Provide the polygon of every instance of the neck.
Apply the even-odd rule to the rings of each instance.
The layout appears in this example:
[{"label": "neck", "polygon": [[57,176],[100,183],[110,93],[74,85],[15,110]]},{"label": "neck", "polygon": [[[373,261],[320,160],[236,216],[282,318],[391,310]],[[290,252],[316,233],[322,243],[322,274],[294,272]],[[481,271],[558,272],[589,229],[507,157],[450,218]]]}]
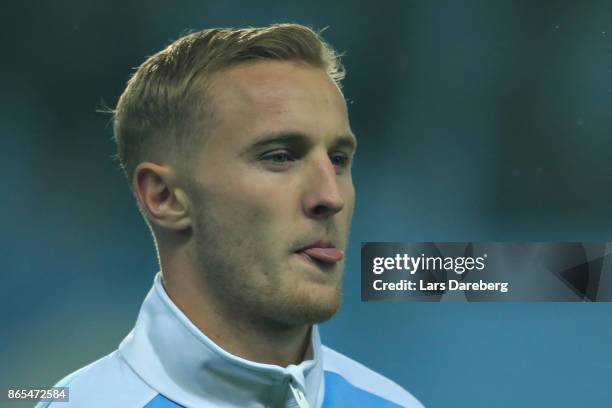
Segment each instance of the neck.
[{"label": "neck", "polygon": [[200,280],[194,274],[190,274],[185,270],[178,271],[174,270],[170,273],[162,272],[163,277],[162,281],[167,294],[177,306],[199,330],[226,351],[237,356],[254,362],[277,365],[283,367],[293,364],[299,364],[304,358],[310,343],[310,325],[291,326],[252,317],[243,310],[234,311],[218,302],[214,302],[215,297],[210,295]]}]

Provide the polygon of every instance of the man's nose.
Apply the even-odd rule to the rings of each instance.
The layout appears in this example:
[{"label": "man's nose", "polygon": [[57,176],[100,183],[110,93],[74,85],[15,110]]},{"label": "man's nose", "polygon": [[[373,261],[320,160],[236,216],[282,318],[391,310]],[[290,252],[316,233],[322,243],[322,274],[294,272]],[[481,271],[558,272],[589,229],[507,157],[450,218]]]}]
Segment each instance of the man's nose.
[{"label": "man's nose", "polygon": [[317,158],[312,161],[308,179],[306,180],[305,193],[303,201],[304,211],[309,217],[316,218],[328,218],[341,211],[345,204],[339,188],[336,170],[330,159],[326,153],[325,157]]}]

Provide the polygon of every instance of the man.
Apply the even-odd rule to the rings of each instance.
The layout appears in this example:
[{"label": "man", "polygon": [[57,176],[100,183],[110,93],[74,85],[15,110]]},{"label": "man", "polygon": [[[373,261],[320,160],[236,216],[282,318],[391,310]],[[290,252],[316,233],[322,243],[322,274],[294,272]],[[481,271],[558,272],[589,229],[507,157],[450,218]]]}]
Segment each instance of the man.
[{"label": "man", "polygon": [[114,118],[118,156],[155,241],[161,270],[144,302],[133,331],[120,344],[118,350],[67,377],[59,385],[70,386],[70,403],[56,407],[420,407],[420,403],[395,383],[321,344],[316,324],[331,319],[340,305],[342,272],[354,202],[351,163],[357,143],[348,123],[347,108],[338,84],[344,75],[337,55],[314,31],[301,25],[283,24],[261,28],[205,30],[187,35],[148,59],[135,73],[118,103]]}]

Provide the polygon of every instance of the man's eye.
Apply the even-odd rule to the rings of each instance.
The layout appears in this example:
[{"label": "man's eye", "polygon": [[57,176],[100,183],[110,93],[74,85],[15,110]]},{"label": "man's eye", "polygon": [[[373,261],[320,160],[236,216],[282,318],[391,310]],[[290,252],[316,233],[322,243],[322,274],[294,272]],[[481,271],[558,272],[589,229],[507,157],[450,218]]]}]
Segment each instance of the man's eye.
[{"label": "man's eye", "polygon": [[266,154],[262,156],[262,160],[269,161],[277,163],[283,163],[289,161],[294,161],[295,159],[291,154],[285,151],[279,151],[275,152],[272,152],[268,154]]},{"label": "man's eye", "polygon": [[330,156],[331,163],[335,166],[346,167],[348,164],[350,159],[347,155],[340,153],[335,153]]}]

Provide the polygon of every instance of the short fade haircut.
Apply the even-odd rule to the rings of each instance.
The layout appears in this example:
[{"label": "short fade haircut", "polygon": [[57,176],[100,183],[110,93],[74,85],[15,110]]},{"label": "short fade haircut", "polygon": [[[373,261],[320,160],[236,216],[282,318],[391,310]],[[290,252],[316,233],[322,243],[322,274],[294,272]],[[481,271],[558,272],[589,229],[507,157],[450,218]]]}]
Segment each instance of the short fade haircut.
[{"label": "short fade haircut", "polygon": [[179,169],[188,163],[210,114],[206,114],[206,80],[213,72],[245,62],[259,60],[300,61],[325,70],[339,87],[345,73],[338,53],[324,41],[318,32],[300,24],[276,24],[265,27],[249,28],[213,28],[191,33],[178,39],[162,50],[148,58],[136,71],[130,79],[113,112],[114,136],[117,146],[117,156],[129,183],[138,164],[145,161],[162,162],[172,161]]}]

